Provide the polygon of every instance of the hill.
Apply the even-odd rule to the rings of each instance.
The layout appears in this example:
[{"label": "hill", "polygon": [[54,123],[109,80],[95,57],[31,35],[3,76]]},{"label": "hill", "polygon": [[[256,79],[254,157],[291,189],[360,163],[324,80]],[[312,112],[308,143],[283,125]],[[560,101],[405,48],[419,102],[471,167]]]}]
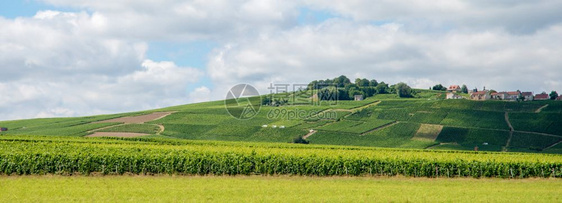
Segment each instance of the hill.
[{"label": "hill", "polygon": [[[254,118],[244,120],[233,118],[225,108],[225,104],[231,101],[215,101],[177,106],[147,111],[117,114],[70,118],[55,118],[2,121],[0,126],[10,129],[0,133],[2,135],[86,136],[101,132],[135,136],[144,135],[148,137],[176,138],[194,140],[250,141],[255,142],[293,142],[296,138],[303,137],[311,144],[345,145],[402,148],[472,150],[476,147],[482,151],[513,151],[558,153],[562,152],[562,106],[562,102],[550,101],[516,102],[493,101],[443,100],[443,91],[416,90],[416,98],[399,98],[394,94],[378,94],[361,101],[314,102],[310,98],[303,103],[292,99],[282,106],[263,106]],[[290,96],[297,93],[285,93]]]}]

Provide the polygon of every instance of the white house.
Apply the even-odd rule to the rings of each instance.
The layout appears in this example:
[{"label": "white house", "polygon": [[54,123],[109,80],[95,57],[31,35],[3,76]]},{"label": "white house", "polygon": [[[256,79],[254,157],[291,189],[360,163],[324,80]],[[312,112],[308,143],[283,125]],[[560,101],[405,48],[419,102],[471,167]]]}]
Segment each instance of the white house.
[{"label": "white house", "polygon": [[491,99],[491,95],[489,91],[488,90],[484,90],[482,91],[472,92],[474,93],[470,94],[470,98],[473,100],[487,100]]},{"label": "white house", "polygon": [[446,94],[446,99],[463,99],[463,97],[457,94],[450,92]]},{"label": "white house", "polygon": [[525,99],[525,101],[533,101],[534,99],[534,97],[533,92],[522,92],[521,94]]}]

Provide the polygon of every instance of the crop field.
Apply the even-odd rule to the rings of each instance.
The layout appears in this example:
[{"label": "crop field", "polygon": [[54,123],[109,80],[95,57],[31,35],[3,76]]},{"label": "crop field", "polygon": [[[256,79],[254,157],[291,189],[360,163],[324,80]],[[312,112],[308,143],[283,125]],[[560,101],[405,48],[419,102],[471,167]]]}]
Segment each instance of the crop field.
[{"label": "crop field", "polygon": [[487,177],[510,178],[547,177],[562,177],[562,155],[511,153],[483,153],[451,151],[405,150],[341,146],[305,145],[241,142],[188,141],[152,138],[121,139],[66,137],[0,136],[0,174],[8,175],[53,174],[79,174],[86,175],[94,173],[105,174],[167,174],[190,175],[301,175],[328,176],[393,176],[398,175],[414,177]]}]

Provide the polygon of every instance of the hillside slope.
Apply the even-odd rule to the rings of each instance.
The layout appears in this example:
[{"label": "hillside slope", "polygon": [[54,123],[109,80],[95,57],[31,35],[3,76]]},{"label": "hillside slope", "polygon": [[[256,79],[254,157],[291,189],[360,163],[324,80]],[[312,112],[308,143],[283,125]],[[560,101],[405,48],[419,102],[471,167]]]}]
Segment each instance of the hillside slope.
[{"label": "hillside slope", "polygon": [[[325,144],[406,148],[419,148],[472,150],[477,146],[479,150],[490,151],[538,151],[554,153],[562,152],[562,147],[558,143],[562,142],[562,102],[548,101],[520,102],[452,100],[442,100],[442,92],[418,90],[421,98],[402,99],[392,95],[377,95],[361,101],[339,101],[331,103],[289,105],[277,107],[263,106],[254,118],[246,120],[235,119],[225,109],[225,101],[216,101],[178,106],[148,111],[109,115],[69,118],[32,119],[0,122],[0,127],[7,127],[9,131],[1,132],[2,135],[35,135],[86,136],[97,131],[110,132],[123,132],[153,134],[149,137],[164,137],[199,140],[253,141],[264,142],[291,142],[297,137],[308,135],[306,139],[312,144]],[[171,112],[170,115],[152,121],[130,124],[125,124],[118,122],[97,122],[127,116],[147,115],[154,112]]]}]

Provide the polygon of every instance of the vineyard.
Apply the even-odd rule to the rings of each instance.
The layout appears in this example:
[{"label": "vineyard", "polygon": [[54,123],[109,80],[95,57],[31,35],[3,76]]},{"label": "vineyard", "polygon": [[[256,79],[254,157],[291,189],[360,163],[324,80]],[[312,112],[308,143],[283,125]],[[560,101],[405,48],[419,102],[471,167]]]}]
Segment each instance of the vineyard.
[{"label": "vineyard", "polygon": [[295,175],[318,176],[394,176],[399,175],[411,177],[494,177],[502,178],[562,177],[562,156],[542,154],[446,151],[411,150],[315,145],[300,145],[275,143],[232,142],[210,141],[193,141],[150,138],[136,138],[132,139],[114,138],[48,137],[26,136],[0,136],[0,173],[6,175],[51,174],[128,174],[239,175]]},{"label": "vineyard", "polygon": [[[311,144],[342,145],[400,148],[459,150],[499,151],[522,152],[562,153],[559,146],[562,139],[562,102],[550,101],[516,102],[494,101],[443,100],[443,92],[423,90],[418,90],[418,98],[400,98],[392,94],[382,94],[373,96],[361,101],[314,102],[302,100],[298,103],[281,106],[262,106],[259,112],[254,118],[246,120],[235,119],[229,115],[224,106],[224,101],[216,101],[184,105],[140,112],[72,118],[56,118],[9,121],[0,121],[0,127],[9,127],[10,131],[0,132],[0,135],[73,136],[78,137],[87,136],[95,132],[106,133],[138,133],[142,136],[196,140],[238,141],[288,143],[315,131],[305,139]],[[150,117],[154,112],[167,115],[157,119],[134,123],[121,122],[123,118],[138,116]],[[432,126],[436,130],[429,132],[424,140],[418,138],[428,126]],[[512,125],[514,132],[511,133],[508,123]]]}]

